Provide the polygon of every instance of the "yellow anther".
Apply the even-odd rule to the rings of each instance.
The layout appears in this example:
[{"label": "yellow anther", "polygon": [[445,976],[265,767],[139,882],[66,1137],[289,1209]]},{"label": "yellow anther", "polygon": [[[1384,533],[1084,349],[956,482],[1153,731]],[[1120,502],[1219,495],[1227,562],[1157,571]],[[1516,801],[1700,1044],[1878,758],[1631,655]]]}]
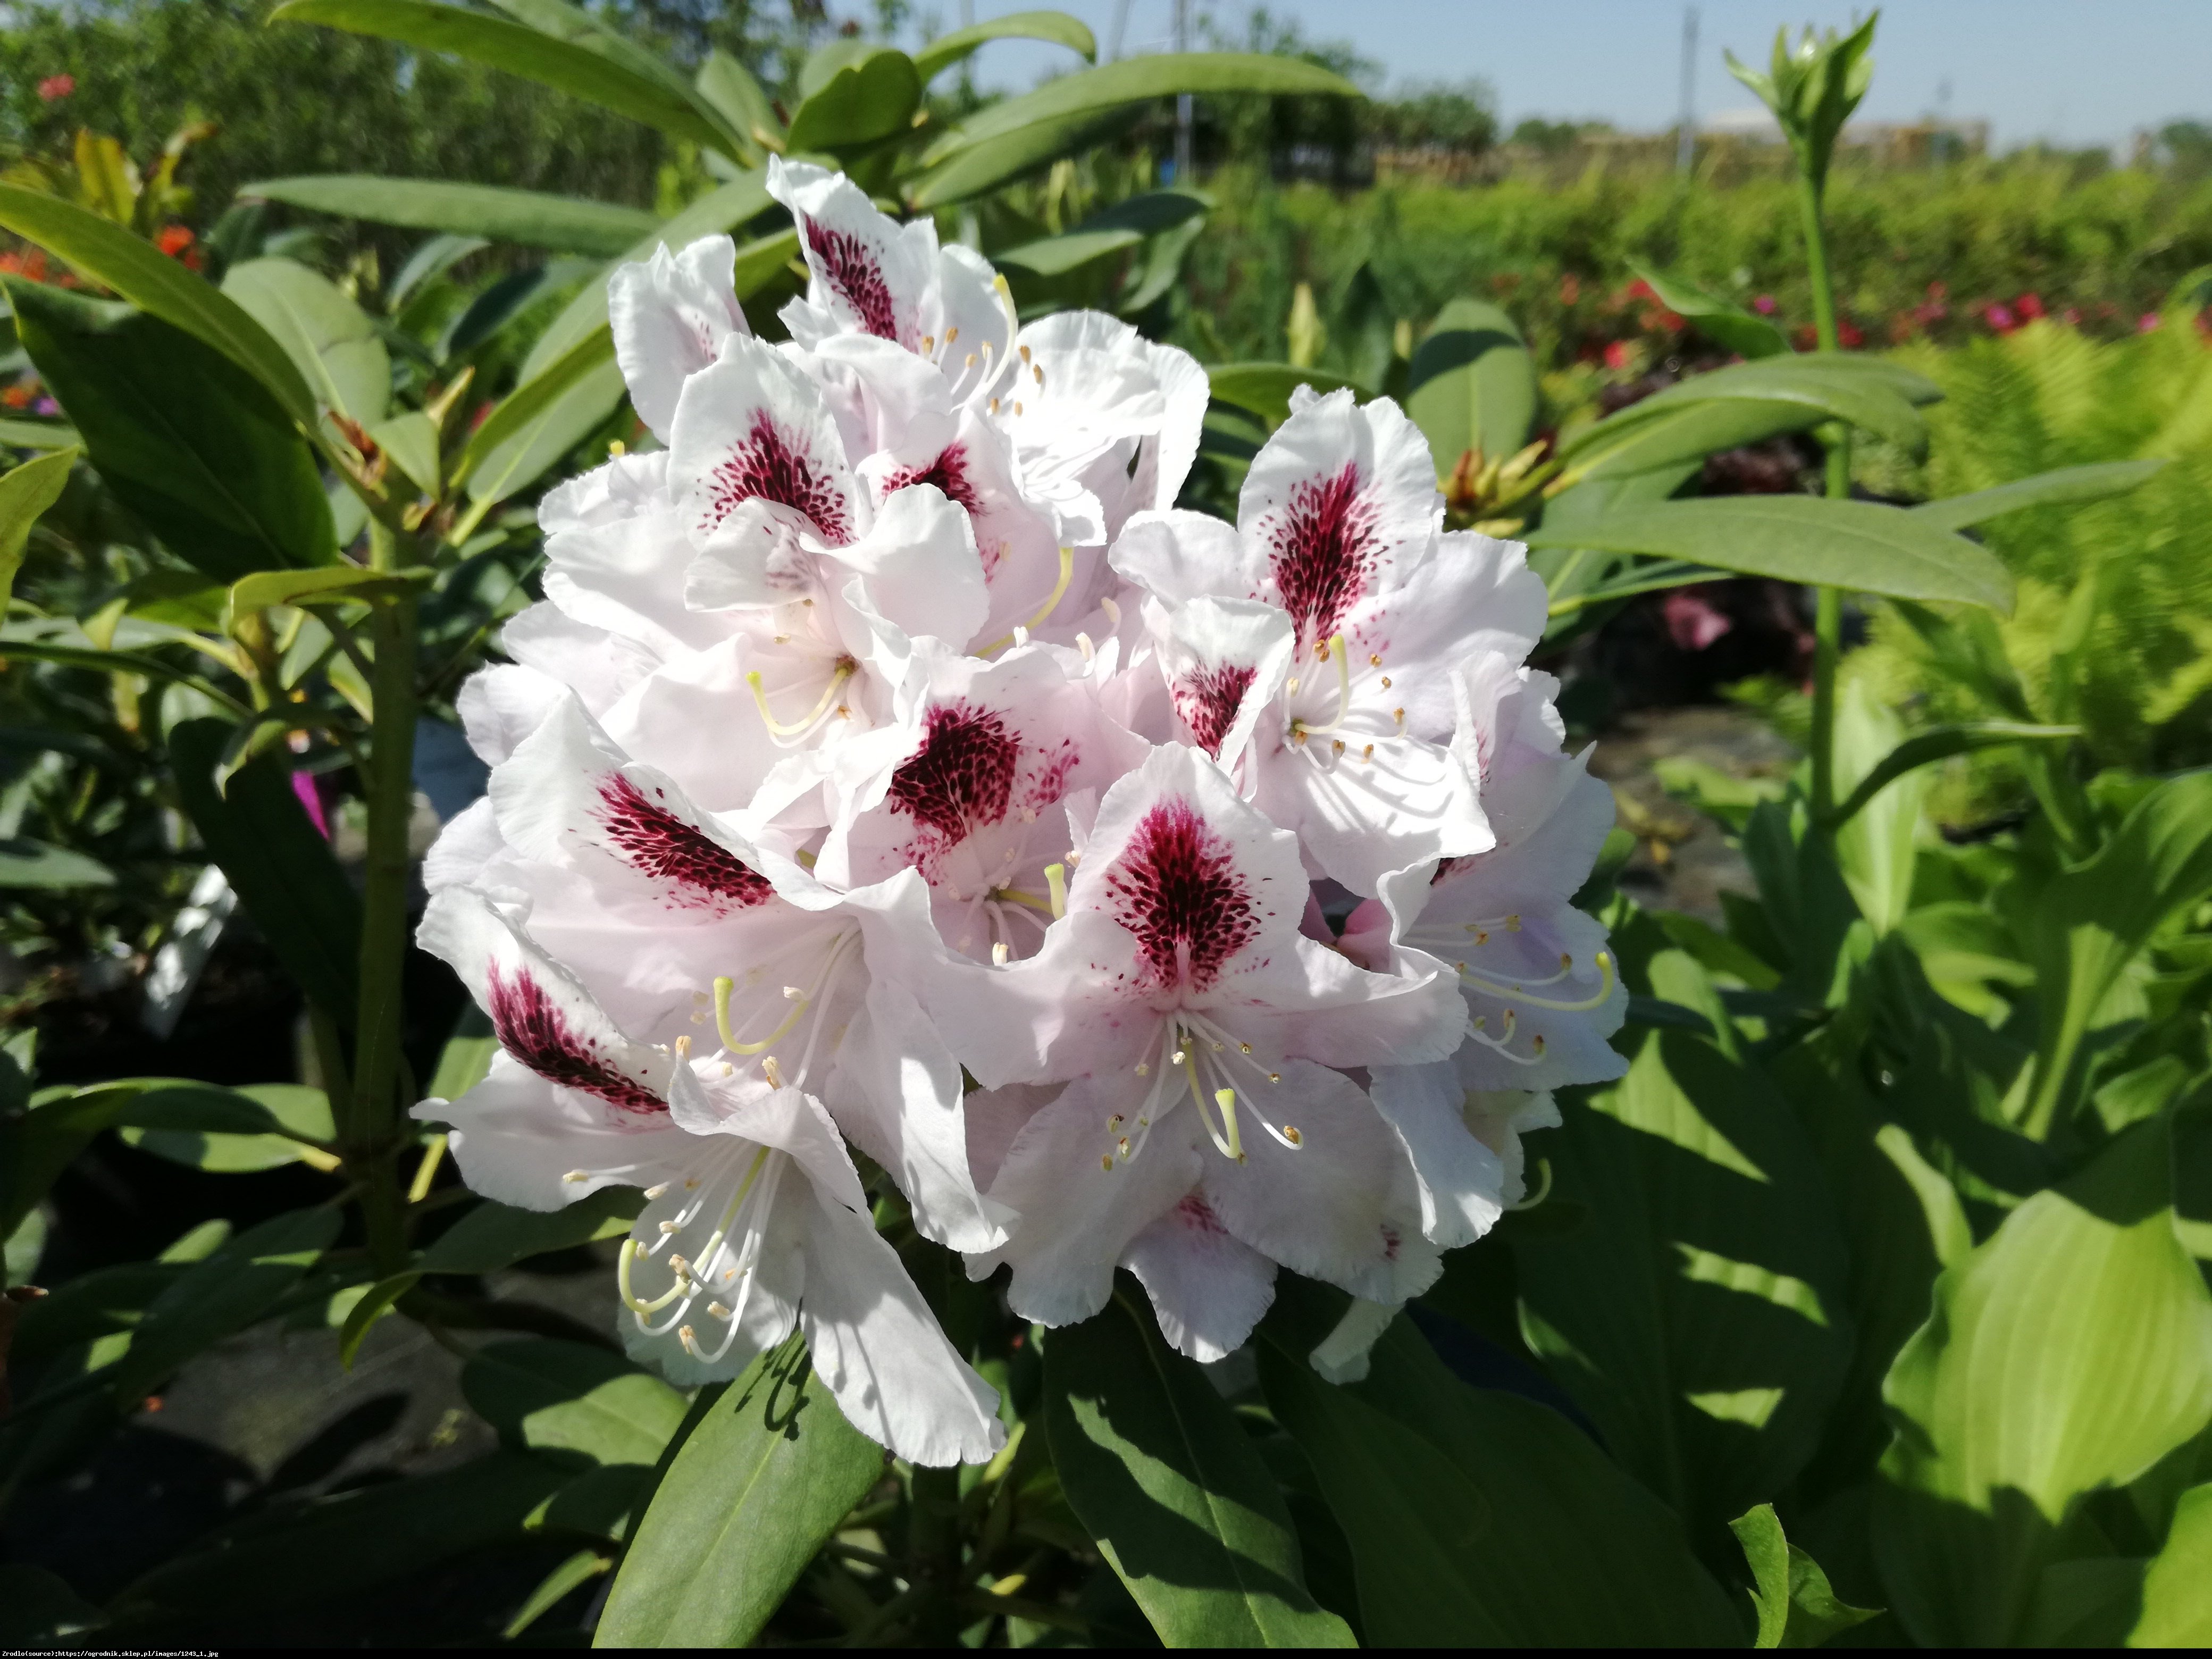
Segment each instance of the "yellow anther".
[{"label": "yellow anther", "polygon": [[1011,955],[1009,946],[1003,941],[994,942],[991,951],[992,960],[995,966],[1004,967],[1009,963]]},{"label": "yellow anther", "polygon": [[1250,1055],[1253,1052],[1252,1045],[1248,1042],[1240,1042],[1239,1047],[1240,1053],[1245,1055]]},{"label": "yellow anther", "polygon": [[590,1172],[580,1170],[575,1170],[564,1173],[562,1178],[564,1182],[573,1184],[587,1181],[592,1178]]},{"label": "yellow anther", "polygon": [[732,1310],[719,1301],[709,1303],[708,1312],[715,1318],[726,1322],[732,1317]]},{"label": "yellow anther", "polygon": [[1295,1126],[1285,1124],[1282,1132],[1284,1137],[1293,1147],[1300,1147],[1303,1144],[1303,1134]]},{"label": "yellow anther", "polygon": [[1101,1160],[1102,1170],[1109,1172],[1115,1168],[1115,1161],[1112,1154],[1103,1154]]},{"label": "yellow anther", "polygon": [[764,1077],[772,1088],[780,1090],[785,1086],[778,1063],[772,1055],[763,1060],[762,1067]]},{"label": "yellow anther", "polygon": [[1060,864],[1055,863],[1047,866],[1044,872],[1048,884],[1052,914],[1055,920],[1065,917],[1066,910],[1067,892],[1066,867]]}]

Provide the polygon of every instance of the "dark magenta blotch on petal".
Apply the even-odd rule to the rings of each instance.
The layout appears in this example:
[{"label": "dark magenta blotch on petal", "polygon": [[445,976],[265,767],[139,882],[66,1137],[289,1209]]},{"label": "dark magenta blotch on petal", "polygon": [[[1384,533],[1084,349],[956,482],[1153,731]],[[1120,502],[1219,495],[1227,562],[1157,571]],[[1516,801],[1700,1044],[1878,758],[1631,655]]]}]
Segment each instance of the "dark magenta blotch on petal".
[{"label": "dark magenta blotch on petal", "polygon": [[1160,989],[1177,986],[1200,992],[1213,985],[1227,962],[1259,935],[1260,926],[1249,886],[1237,869],[1230,844],[1207,825],[1188,800],[1171,797],[1155,805],[1144,817],[1105,883],[1115,896],[1115,918],[1135,936],[1151,985]]},{"label": "dark magenta blotch on petal", "polygon": [[601,820],[611,848],[636,871],[679,890],[670,896],[672,902],[724,911],[761,904],[775,895],[769,880],[703,831],[652,799],[627,775],[615,772],[600,785]]},{"label": "dark magenta blotch on petal", "polygon": [[507,978],[495,965],[487,971],[491,1019],[501,1046],[522,1065],[550,1083],[596,1096],[623,1111],[639,1115],[664,1114],[669,1109],[661,1097],[607,1063],[592,1041],[574,1031],[541,985],[525,972]]}]

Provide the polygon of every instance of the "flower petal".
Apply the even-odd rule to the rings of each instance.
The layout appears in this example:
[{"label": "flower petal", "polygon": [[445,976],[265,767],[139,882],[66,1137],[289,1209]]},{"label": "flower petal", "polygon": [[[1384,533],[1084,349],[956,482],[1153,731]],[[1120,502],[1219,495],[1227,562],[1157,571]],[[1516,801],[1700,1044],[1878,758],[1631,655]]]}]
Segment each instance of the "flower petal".
[{"label": "flower petal", "polygon": [[714,363],[726,339],[732,333],[750,333],[750,326],[733,292],[735,245],[726,235],[702,238],[676,253],[660,245],[648,260],[620,265],[608,280],[608,308],[616,354],[639,418],[664,442],[668,441],[678,398],[686,377]]},{"label": "flower petal", "polygon": [[1242,1346],[1273,1299],[1276,1264],[1231,1234],[1200,1193],[1192,1193],[1133,1239],[1122,1261],[1147,1291],[1163,1334],[1172,1346],[1201,1363],[1214,1363]]}]

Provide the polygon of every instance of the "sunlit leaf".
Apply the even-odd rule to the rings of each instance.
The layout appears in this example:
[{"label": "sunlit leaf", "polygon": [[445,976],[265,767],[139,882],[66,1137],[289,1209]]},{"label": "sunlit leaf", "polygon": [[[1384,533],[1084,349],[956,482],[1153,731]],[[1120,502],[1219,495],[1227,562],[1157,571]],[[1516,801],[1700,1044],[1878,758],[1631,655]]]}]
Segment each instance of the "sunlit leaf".
[{"label": "sunlit leaf", "polygon": [[36,521],[59,497],[78,455],[75,449],[65,449],[36,458],[0,476],[0,611],[3,611],[31,531]]},{"label": "sunlit leaf", "polygon": [[319,404],[368,426],[382,419],[390,402],[391,369],[385,345],[359,307],[328,280],[294,261],[274,258],[249,260],[232,266],[225,276],[222,290],[262,325],[292,359]]},{"label": "sunlit leaf", "polygon": [[1508,459],[1526,445],[1536,408],[1535,365],[1517,327],[1504,312],[1485,301],[1462,298],[1448,302],[1413,354],[1408,373],[1406,411],[1428,439],[1438,477],[1449,477],[1467,451],[1478,450],[1489,460]]},{"label": "sunlit leaf", "polygon": [[938,37],[915,53],[914,64],[923,83],[974,54],[983,45],[994,39],[1018,38],[1042,40],[1065,46],[1080,54],[1088,62],[1096,60],[1097,45],[1091,30],[1083,21],[1062,11],[1030,10],[991,18]]},{"label": "sunlit leaf", "polygon": [[654,228],[653,216],[639,210],[580,198],[441,179],[392,178],[363,174],[327,174],[262,180],[240,187],[241,197],[265,198],[337,216],[433,231],[448,232],[550,251],[610,256],[622,253]]}]

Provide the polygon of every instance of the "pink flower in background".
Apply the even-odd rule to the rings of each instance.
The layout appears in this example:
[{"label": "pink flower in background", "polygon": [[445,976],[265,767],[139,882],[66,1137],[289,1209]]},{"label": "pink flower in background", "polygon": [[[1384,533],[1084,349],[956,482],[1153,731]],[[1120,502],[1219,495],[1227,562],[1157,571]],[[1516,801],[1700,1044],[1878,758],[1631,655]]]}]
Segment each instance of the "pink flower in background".
[{"label": "pink flower in background", "polygon": [[1753,310],[1762,316],[1771,315],[1777,308],[1777,302],[1772,295],[1763,294],[1755,297],[1752,302]]},{"label": "pink flower in background", "polygon": [[1603,357],[1606,367],[1609,369],[1619,371],[1626,368],[1629,363],[1629,349],[1626,342],[1614,341],[1607,343],[1604,348]]},{"label": "pink flower in background", "polygon": [[1692,587],[1668,592],[1662,604],[1662,613],[1669,635],[1677,647],[1686,651],[1701,651],[1732,630],[1733,620],[1715,608]]},{"label": "pink flower in background", "polygon": [[1984,319],[1991,329],[2001,334],[2009,333],[2019,326],[2019,320],[2011,308],[2001,304],[1994,303],[1984,308]]},{"label": "pink flower in background", "polygon": [[2078,327],[2083,319],[2083,315],[2079,307],[2069,306],[2063,313],[2063,319],[2069,326]]},{"label": "pink flower in background", "polygon": [[65,73],[46,77],[38,83],[37,93],[42,101],[50,104],[70,94],[75,90],[76,83],[73,76]]},{"label": "pink flower in background", "polygon": [[2162,319],[2157,312],[2146,312],[2138,320],[2137,328],[2138,333],[2147,333],[2157,331],[2162,325]]}]

